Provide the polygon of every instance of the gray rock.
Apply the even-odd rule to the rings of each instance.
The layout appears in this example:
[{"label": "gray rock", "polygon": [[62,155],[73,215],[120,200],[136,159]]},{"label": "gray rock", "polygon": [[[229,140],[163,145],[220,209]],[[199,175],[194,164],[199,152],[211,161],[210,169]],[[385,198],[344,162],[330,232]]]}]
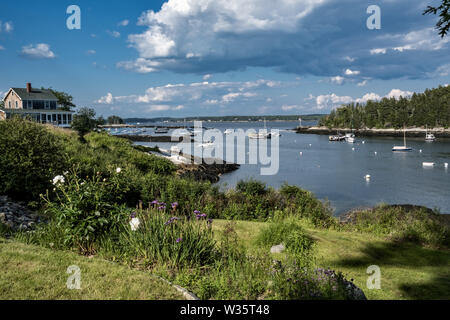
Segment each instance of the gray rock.
[{"label": "gray rock", "polygon": [[282,253],[285,249],[285,248],[284,244],[280,244],[280,245],[273,246],[270,250],[271,253]]}]

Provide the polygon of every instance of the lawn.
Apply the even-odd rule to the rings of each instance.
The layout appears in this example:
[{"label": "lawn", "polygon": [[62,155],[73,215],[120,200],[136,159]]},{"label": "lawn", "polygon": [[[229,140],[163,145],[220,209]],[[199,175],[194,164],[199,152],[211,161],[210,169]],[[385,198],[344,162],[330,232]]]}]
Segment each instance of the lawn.
[{"label": "lawn", "polygon": [[[124,266],[100,259],[81,256],[75,253],[52,250],[11,241],[0,238],[0,264],[1,268],[0,279],[0,299],[26,299],[53,300],[57,299],[66,300],[81,299],[92,300],[101,299],[124,300],[167,300],[182,299],[182,297],[173,287],[159,279],[153,277],[145,272],[130,269]],[[81,270],[81,290],[68,290],[66,283],[69,276],[66,272],[68,267],[74,265],[78,266]]]},{"label": "lawn", "polygon": [[[324,230],[305,226],[309,234],[316,240],[318,257],[317,264],[321,267],[329,267],[343,272],[349,280],[353,278],[356,285],[363,289],[368,299],[450,299],[450,252],[446,250],[433,250],[410,244],[395,244],[382,238],[371,234],[352,232],[342,232],[331,230]],[[255,244],[255,240],[264,223],[238,221],[236,225],[236,231],[239,237],[250,250],[259,250]],[[365,271],[371,265],[378,265],[381,270],[381,290],[368,290],[366,284],[368,276]],[[228,221],[216,219],[214,223],[216,230],[221,230]]]}]

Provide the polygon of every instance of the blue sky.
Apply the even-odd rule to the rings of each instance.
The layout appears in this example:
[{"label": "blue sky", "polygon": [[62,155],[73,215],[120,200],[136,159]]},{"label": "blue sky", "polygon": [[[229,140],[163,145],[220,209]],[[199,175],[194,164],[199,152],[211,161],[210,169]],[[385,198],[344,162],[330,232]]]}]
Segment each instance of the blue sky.
[{"label": "blue sky", "polygon": [[[0,95],[12,87],[24,87],[26,82],[68,92],[73,95],[76,105],[94,107],[98,115],[108,116],[114,114],[124,117],[179,117],[201,115],[293,114],[326,113],[343,103],[375,100],[387,96],[399,97],[450,83],[450,37],[441,39],[434,28],[436,17],[421,14],[428,4],[438,4],[438,0],[296,0],[188,0],[150,1],[63,1],[44,0],[40,1],[3,1],[0,17]],[[67,30],[67,6],[77,4],[81,10],[81,30]],[[374,4],[381,8],[381,30],[369,30],[366,25],[368,7]]]}]

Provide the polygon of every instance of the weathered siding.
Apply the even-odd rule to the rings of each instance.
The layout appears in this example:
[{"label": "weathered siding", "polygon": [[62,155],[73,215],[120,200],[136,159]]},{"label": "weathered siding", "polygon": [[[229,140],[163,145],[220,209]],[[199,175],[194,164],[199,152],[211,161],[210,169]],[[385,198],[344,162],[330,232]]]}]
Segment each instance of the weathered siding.
[{"label": "weathered siding", "polygon": [[[9,108],[14,109],[23,109],[23,104],[21,99],[15,94],[13,90],[10,90],[4,100],[4,108],[9,109]],[[16,108],[16,104],[17,102],[17,106]]]}]

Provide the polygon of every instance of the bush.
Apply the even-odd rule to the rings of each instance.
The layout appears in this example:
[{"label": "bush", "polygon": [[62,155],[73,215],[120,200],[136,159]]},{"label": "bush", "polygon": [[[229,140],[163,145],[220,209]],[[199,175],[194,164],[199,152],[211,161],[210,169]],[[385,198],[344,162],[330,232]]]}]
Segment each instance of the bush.
[{"label": "bush", "polygon": [[208,220],[204,217],[198,218],[194,215],[189,217],[175,217],[176,210],[166,210],[163,203],[159,203],[149,210],[140,210],[131,217],[139,220],[138,225],[134,229],[129,225],[125,227],[125,231],[119,234],[117,239],[109,238],[114,244],[111,248],[109,255],[119,256],[125,260],[133,260],[145,265],[151,266],[157,263],[161,265],[166,265],[171,268],[179,269],[185,267],[195,267],[206,266],[213,263],[216,258],[218,253],[212,231],[211,226],[212,221]]},{"label": "bush", "polygon": [[27,200],[34,200],[38,199],[41,193],[45,193],[47,189],[51,187],[51,179],[56,175],[62,173],[66,163],[66,159],[63,154],[64,148],[62,144],[62,140],[50,132],[48,128],[40,124],[17,118],[0,121],[0,194],[6,194],[16,199]]},{"label": "bush", "polygon": [[250,195],[263,195],[267,192],[265,183],[251,179],[247,181],[241,180],[237,183],[236,188],[237,191],[240,192]]},{"label": "bush", "polygon": [[309,237],[301,226],[292,219],[270,222],[269,225],[261,230],[257,239],[257,243],[267,249],[275,245],[283,244],[286,248],[287,253],[289,253],[297,265],[303,267],[308,267],[312,265],[314,256],[313,252],[314,246],[314,241]]},{"label": "bush", "polygon": [[51,200],[48,195],[42,198],[46,201],[45,213],[62,229],[64,247],[70,247],[77,246],[84,252],[88,252],[92,251],[96,241],[102,237],[120,230],[123,228],[123,222],[129,214],[124,206],[117,205],[112,197],[114,185],[107,180],[102,178],[98,175],[85,180],[81,180],[75,171],[64,176],[59,176],[54,179],[56,198],[55,200]]}]

